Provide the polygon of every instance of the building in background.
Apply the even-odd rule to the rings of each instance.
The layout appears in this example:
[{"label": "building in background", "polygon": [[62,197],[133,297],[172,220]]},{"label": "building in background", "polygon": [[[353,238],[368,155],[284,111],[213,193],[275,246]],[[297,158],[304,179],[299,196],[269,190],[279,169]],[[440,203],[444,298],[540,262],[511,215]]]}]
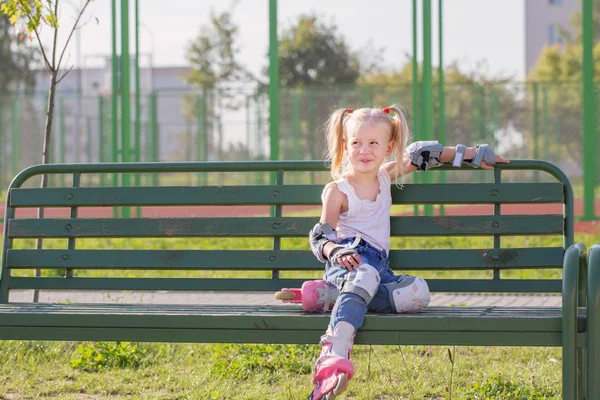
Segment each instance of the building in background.
[{"label": "building in background", "polygon": [[525,10],[525,72],[527,75],[536,62],[544,45],[563,44],[563,39],[560,34],[561,29],[570,32],[571,30],[570,21],[573,14],[581,8],[581,0],[524,0]]}]

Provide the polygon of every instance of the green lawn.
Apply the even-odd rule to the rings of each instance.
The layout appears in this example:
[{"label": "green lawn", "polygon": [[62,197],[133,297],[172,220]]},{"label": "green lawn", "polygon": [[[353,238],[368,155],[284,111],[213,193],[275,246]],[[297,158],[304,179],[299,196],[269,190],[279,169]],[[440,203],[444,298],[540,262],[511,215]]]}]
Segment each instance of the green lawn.
[{"label": "green lawn", "polygon": [[[186,344],[110,343],[32,342],[0,341],[0,396],[6,399],[54,398],[61,399],[306,399],[311,389],[311,368],[319,349],[317,345],[268,345]],[[404,346],[363,346],[356,346],[352,357],[357,372],[344,399],[378,399],[559,399],[561,387],[561,351],[555,348],[509,348]]]}]

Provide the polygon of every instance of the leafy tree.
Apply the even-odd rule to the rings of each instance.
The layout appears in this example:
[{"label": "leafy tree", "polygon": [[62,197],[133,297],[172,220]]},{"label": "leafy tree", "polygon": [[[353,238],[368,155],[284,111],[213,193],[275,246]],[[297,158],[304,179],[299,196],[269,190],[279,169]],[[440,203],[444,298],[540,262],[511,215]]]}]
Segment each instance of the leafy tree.
[{"label": "leafy tree", "polygon": [[[240,88],[245,84],[256,81],[252,75],[238,59],[239,51],[237,44],[239,33],[238,28],[232,19],[232,12],[235,2],[229,10],[218,14],[211,12],[209,23],[200,27],[199,34],[188,44],[187,57],[191,70],[186,79],[189,83],[200,89],[206,101],[206,117],[209,122],[208,128],[219,135],[219,146],[215,146],[214,140],[208,141],[208,148],[214,151],[219,147],[218,151],[220,160],[222,156],[220,146],[222,133],[220,119],[222,113],[237,109],[241,106]],[[184,117],[189,120],[194,118],[197,102],[197,96],[187,96],[184,100]],[[207,139],[212,138],[209,134]]]},{"label": "leafy tree", "polygon": [[[0,0],[0,12],[9,17],[9,21],[21,32],[20,36],[28,36],[31,41],[36,41],[42,56],[42,60],[50,79],[42,153],[42,164],[49,163],[50,142],[52,130],[54,113],[56,90],[58,85],[71,69],[64,70],[63,60],[74,32],[81,27],[80,21],[92,0],[82,0],[80,8],[76,14],[73,24],[67,31],[68,36],[61,50],[57,43],[60,29],[59,18],[59,6],[60,0]],[[40,37],[40,33],[43,28],[52,31],[52,43],[49,47],[44,45]],[[47,187],[47,175],[43,174],[41,181],[41,187]],[[38,218],[44,218],[44,208],[38,208]],[[37,249],[42,248],[43,240],[37,239]],[[34,294],[34,302],[37,302],[39,293],[35,289]],[[42,273],[39,269],[34,273],[38,276]]]},{"label": "leafy tree", "polygon": [[319,85],[331,86],[338,85],[350,85],[355,84],[360,75],[361,69],[358,54],[352,51],[342,36],[338,32],[337,26],[333,23],[322,22],[316,15],[302,15],[295,24],[284,30],[279,41],[279,61],[280,83],[283,88],[304,87]]}]

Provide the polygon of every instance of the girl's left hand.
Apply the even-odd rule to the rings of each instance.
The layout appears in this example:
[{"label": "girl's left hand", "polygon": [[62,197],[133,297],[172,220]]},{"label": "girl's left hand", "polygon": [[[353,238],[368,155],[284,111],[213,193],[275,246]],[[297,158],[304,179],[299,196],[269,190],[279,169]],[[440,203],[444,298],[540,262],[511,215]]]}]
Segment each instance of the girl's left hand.
[{"label": "girl's left hand", "polygon": [[[482,161],[480,165],[480,168],[487,170],[493,170],[494,168],[494,167],[489,165],[484,161]],[[506,159],[496,155],[495,158],[495,163],[509,163],[510,161]]]},{"label": "girl's left hand", "polygon": [[[468,147],[465,149],[464,158],[466,160],[471,160],[475,157],[476,151],[476,147]],[[493,170],[494,168],[493,166],[489,165],[484,161],[481,161],[480,168],[486,170]],[[509,163],[509,160],[506,159],[497,155],[495,155],[495,163]]]}]

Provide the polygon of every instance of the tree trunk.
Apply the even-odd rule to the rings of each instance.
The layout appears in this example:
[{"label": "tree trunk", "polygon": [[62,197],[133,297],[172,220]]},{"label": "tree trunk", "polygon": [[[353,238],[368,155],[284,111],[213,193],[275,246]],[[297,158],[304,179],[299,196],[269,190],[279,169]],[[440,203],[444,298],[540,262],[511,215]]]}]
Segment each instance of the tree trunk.
[{"label": "tree trunk", "polygon": [[[55,98],[57,83],[58,71],[55,70],[50,72],[51,76],[51,81],[48,98],[46,119],[42,153],[42,164],[48,164],[50,159],[50,146],[52,129],[54,112]],[[40,188],[46,188],[48,185],[48,175],[43,173],[41,180]],[[44,218],[44,207],[39,207],[37,214],[37,218],[40,219]],[[43,239],[38,237],[36,248],[38,250],[43,248]],[[37,303],[39,299],[39,290],[35,288],[34,293],[33,302]],[[35,269],[35,277],[41,277],[41,269]]]}]

